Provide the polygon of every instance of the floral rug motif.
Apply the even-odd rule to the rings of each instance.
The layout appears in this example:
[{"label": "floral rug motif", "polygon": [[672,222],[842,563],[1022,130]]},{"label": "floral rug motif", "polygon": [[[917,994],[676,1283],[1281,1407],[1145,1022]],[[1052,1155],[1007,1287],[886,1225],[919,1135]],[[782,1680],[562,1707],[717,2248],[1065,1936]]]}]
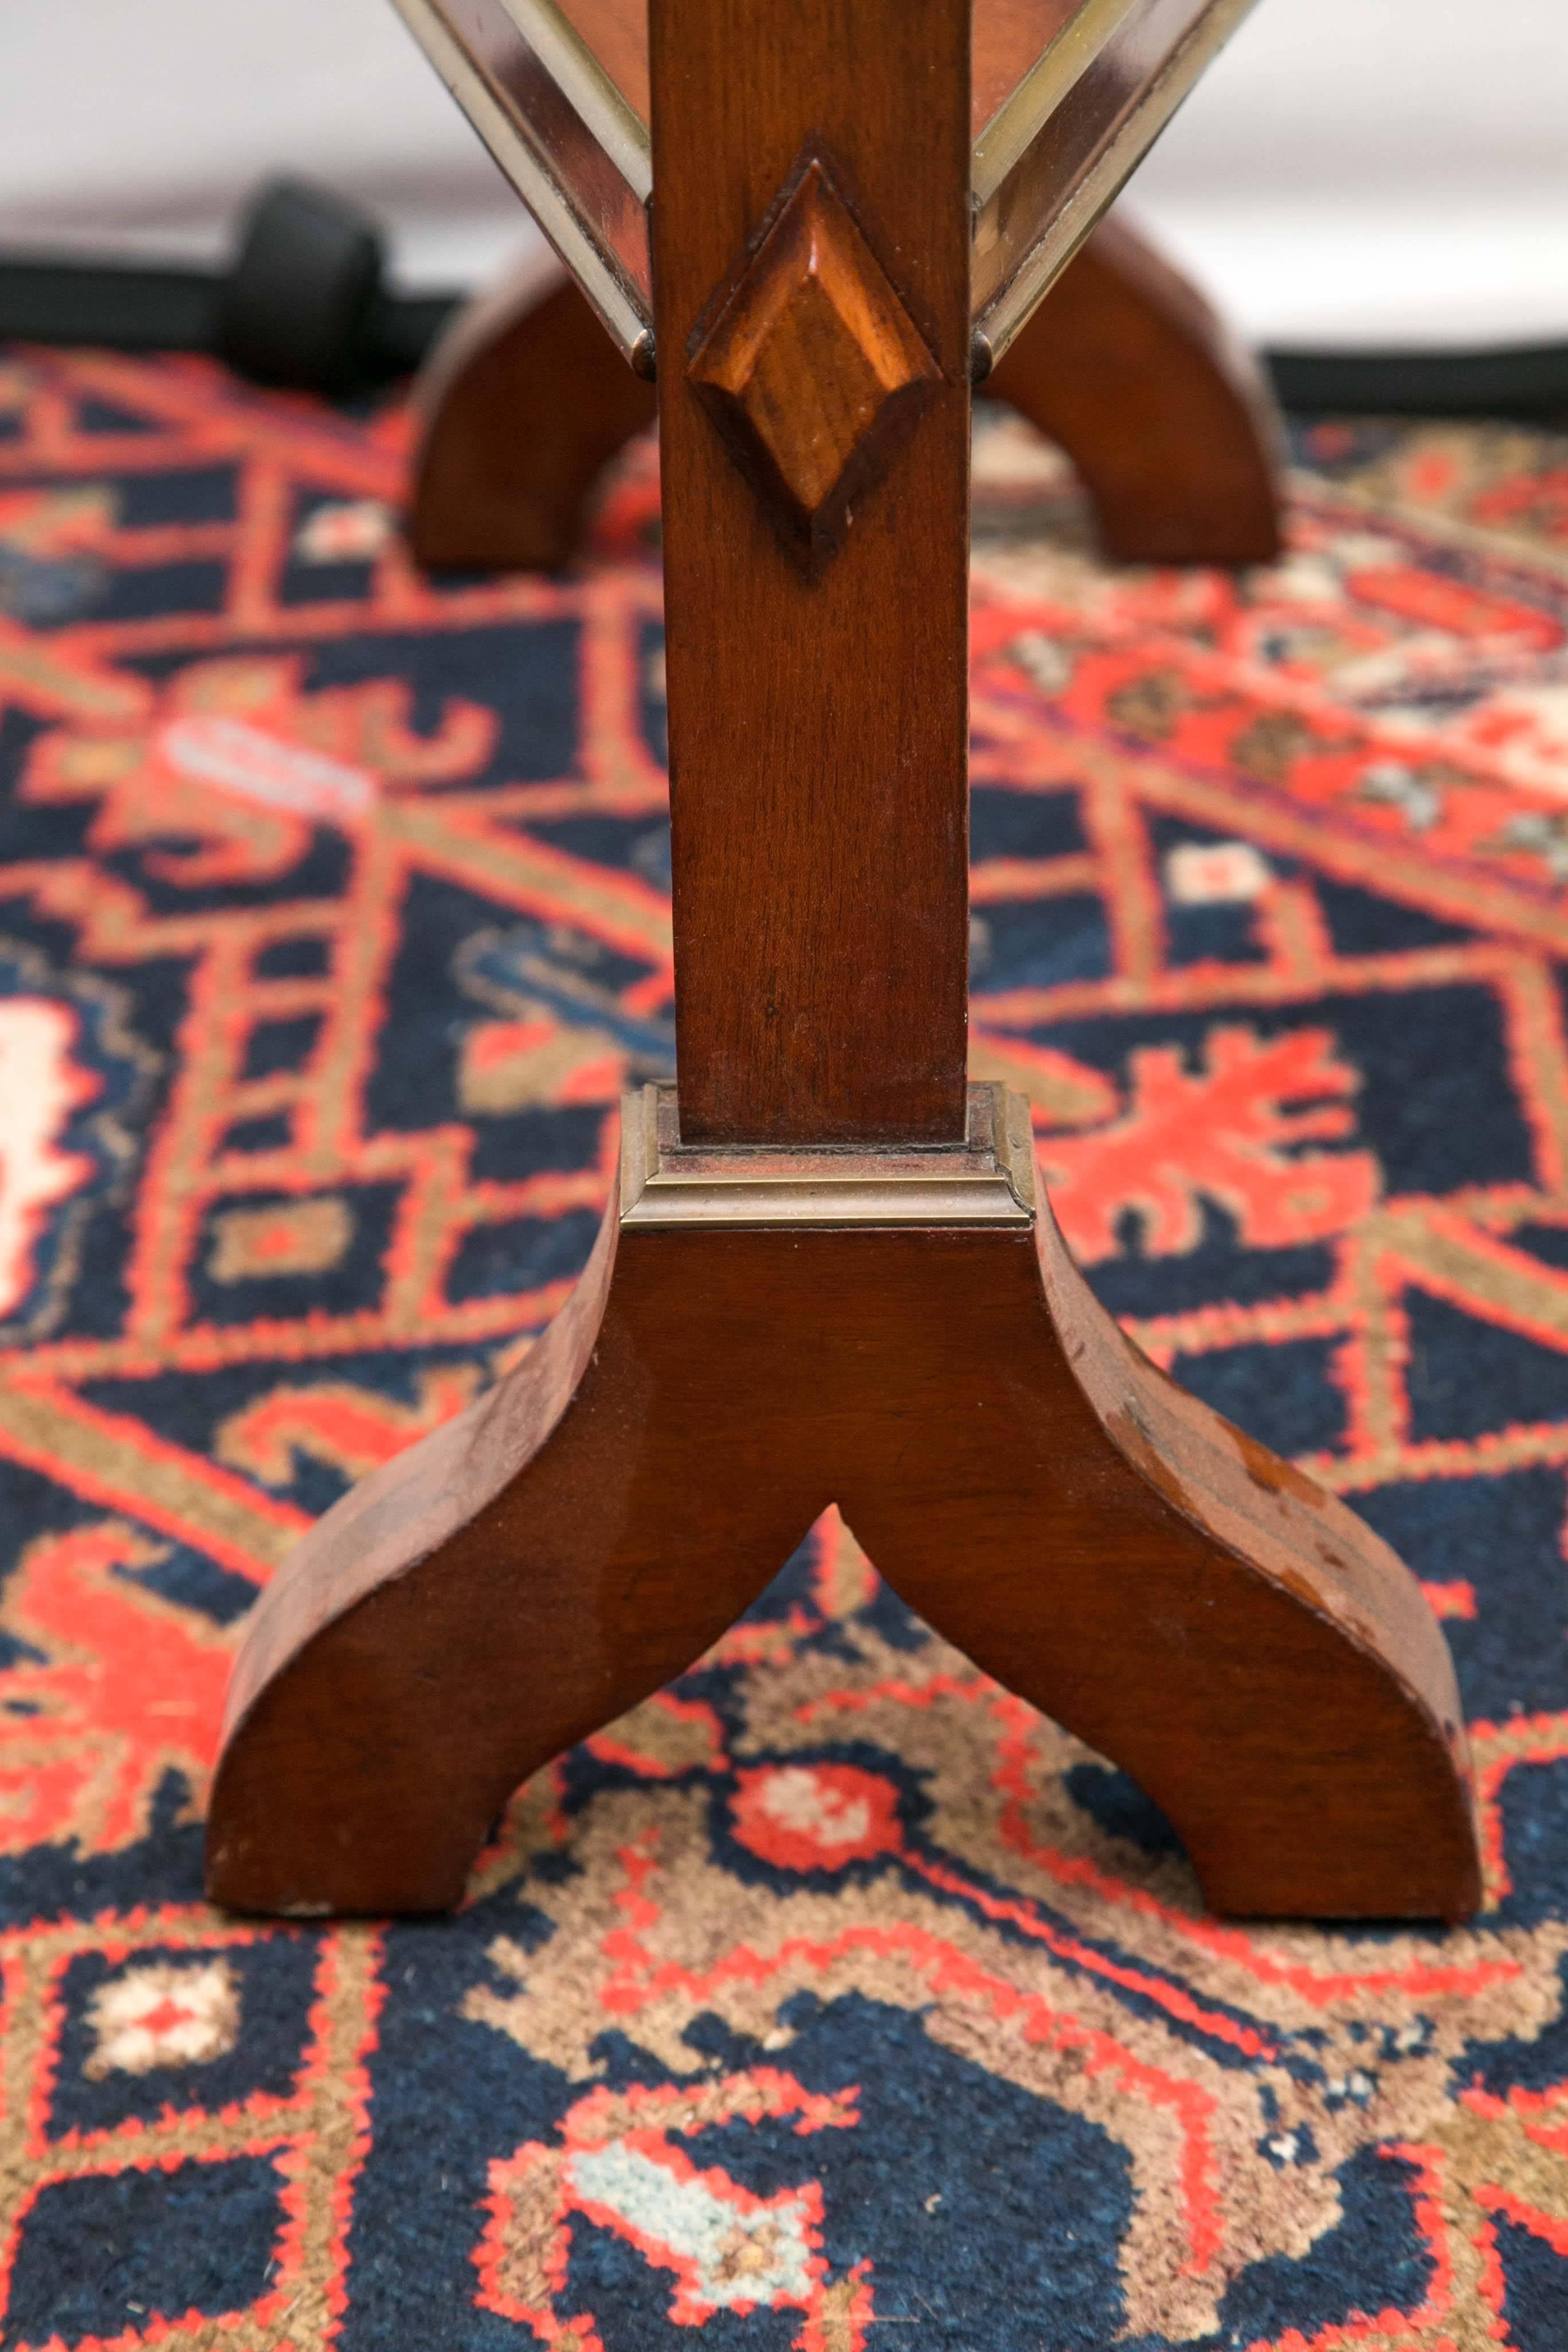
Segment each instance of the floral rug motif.
[{"label": "floral rug motif", "polygon": [[423,580],[395,533],[409,425],[242,391],[204,362],[20,352],[0,359],[0,2335],[5,2352],[1563,2352],[1568,2335],[1568,443],[1517,429],[1315,424],[1296,435],[1287,558],[1242,577],[1100,566],[1061,465],[1005,418],[979,430],[973,617],[974,1066],[1026,1091],[1061,1222],[1103,1299],[1179,1379],[1351,1500],[1409,1559],[1446,1625],[1471,1722],[1486,1840],[1487,1909],[1462,1929],[1343,1932],[1214,1922],[1166,1823],[1125,1776],[981,1676],[908,1613],[831,1513],[714,1654],[521,1790],[453,1921],[299,1928],[228,1920],[200,1901],[201,1817],[228,1665],[252,1595],[332,1497],[514,1363],[571,1290],[607,1192],[620,1089],[672,1066],[657,478],[644,445],[607,486],[585,561],[563,578]]}]

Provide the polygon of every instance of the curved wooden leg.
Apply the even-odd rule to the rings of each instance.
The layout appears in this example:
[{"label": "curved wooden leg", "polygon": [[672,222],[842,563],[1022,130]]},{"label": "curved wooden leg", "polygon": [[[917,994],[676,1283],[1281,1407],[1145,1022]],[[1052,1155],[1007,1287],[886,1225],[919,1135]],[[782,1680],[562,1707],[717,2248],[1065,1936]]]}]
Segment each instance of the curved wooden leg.
[{"label": "curved wooden leg", "polygon": [[[1123,221],[1101,222],[993,373],[985,386],[1066,450],[1089,490],[1106,551],[1121,561],[1231,564],[1271,561],[1280,546],[1275,478],[1278,423],[1262,374],[1193,286]],[[656,391],[628,370],[575,285],[533,261],[458,318],[429,359],[415,390],[421,427],[407,525],[413,552],[426,568],[561,568],[575,554],[593,487],[605,465],[656,416]]]},{"label": "curved wooden leg", "polygon": [[581,291],[553,266],[531,261],[488,296],[465,308],[440,340],[416,381],[415,399],[420,427],[406,530],[416,560],[431,570],[505,568],[559,570],[575,554],[592,488],[605,467],[658,413],[655,389],[625,364]]},{"label": "curved wooden leg", "polygon": [[[810,1465],[781,1441],[767,1479],[739,1475],[738,1441],[751,1464],[765,1446],[764,1424],[744,1425],[727,1377],[741,1334],[726,1331],[724,1301],[696,1317],[667,1248],[621,1248],[614,1207],[574,1297],[522,1364],[485,1399],[353,1489],[303,1540],[256,1608],[235,1670],[207,1832],[207,1877],[214,1899],[244,1910],[289,1915],[440,1911],[458,1903],[473,1857],[513,1789],[552,1755],[605,1725],[690,1664],[754,1600],[831,1497],[806,1486]],[[727,1312],[753,1326],[756,1302],[740,1299]]]},{"label": "curved wooden leg", "polygon": [[1142,562],[1237,564],[1272,562],[1281,546],[1276,471],[1280,438],[1274,402],[1259,369],[1194,286],[1124,220],[1102,220],[993,371],[983,391],[1010,404],[1068,453],[1091,495],[1105,551],[1119,560]]},{"label": "curved wooden leg", "polygon": [[[1173,1820],[1215,1908],[1262,1916],[1459,1917],[1478,1901],[1479,1874],[1457,1695],[1446,1645],[1408,1570],[1352,1513],[1154,1372],[1090,1297],[1048,1216],[899,1225],[895,1182],[841,1223],[757,1204],[756,1183],[778,1179],[777,1157],[731,1152],[689,1158],[687,1178],[708,1191],[693,1223],[689,1188],[654,1223],[629,1182],[573,1301],[532,1354],[487,1401],[370,1479],[320,1523],[260,1602],[238,1664],[209,1826],[209,1892],[237,1908],[289,1914],[436,1909],[454,1903],[489,1823],[523,1777],[692,1662],[762,1588],[822,1508],[834,1500],[903,1597],[989,1671],[1126,1768]],[[844,1154],[858,1183],[909,1166]]]},{"label": "curved wooden leg", "polygon": [[985,1670],[1122,1766],[1176,1825],[1212,1909],[1237,1916],[1461,1917],[1479,1901],[1479,1864],[1458,1694],[1447,1643],[1405,1566],[1346,1507],[1164,1377],[1142,1356],[1091,1296],[1044,1203],[1035,1247],[932,1254],[928,1328],[946,1332],[963,1299],[976,1382],[989,1345],[994,1375],[968,1427],[953,1412],[962,1374],[948,1348],[924,1369],[933,1389],[925,1437],[934,1457],[922,1492],[891,1480],[846,1491],[845,1516],[900,1595]]}]

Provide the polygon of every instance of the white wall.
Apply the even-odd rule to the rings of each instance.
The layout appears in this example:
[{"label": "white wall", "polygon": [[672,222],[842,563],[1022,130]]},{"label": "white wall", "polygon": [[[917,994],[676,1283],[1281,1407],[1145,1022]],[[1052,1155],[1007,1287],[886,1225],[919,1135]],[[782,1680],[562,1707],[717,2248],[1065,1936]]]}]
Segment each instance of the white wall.
[{"label": "white wall", "polygon": [[[1138,176],[1135,202],[1249,335],[1289,344],[1568,340],[1568,0],[1264,0]],[[312,175],[377,207],[393,227],[398,276],[410,287],[480,282],[531,237],[509,193],[384,0],[4,0],[0,9],[0,247],[207,259],[224,251],[234,210],[260,176],[284,167]]]},{"label": "white wall", "polygon": [[1136,177],[1136,202],[1257,340],[1329,345],[1568,340],[1568,0],[1262,0]]},{"label": "white wall", "polygon": [[398,273],[409,286],[440,288],[479,281],[536,233],[387,0],[0,0],[0,247],[153,259],[215,260],[226,251],[234,213],[260,179],[279,169],[300,173],[371,204],[393,227]]}]

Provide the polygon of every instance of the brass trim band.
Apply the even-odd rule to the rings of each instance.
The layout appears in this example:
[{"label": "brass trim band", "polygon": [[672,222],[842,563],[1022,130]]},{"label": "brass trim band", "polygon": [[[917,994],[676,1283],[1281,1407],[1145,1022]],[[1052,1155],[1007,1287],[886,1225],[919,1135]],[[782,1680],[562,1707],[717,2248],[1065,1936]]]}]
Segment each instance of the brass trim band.
[{"label": "brass trim band", "polygon": [[676,1087],[668,1084],[648,1085],[623,1097],[620,1215],[622,1228],[933,1225],[1028,1228],[1035,1212],[1033,1139],[1027,1101],[996,1082],[968,1087],[969,1130],[964,1145],[897,1153],[827,1149],[786,1153],[764,1149],[698,1149],[679,1144]]}]

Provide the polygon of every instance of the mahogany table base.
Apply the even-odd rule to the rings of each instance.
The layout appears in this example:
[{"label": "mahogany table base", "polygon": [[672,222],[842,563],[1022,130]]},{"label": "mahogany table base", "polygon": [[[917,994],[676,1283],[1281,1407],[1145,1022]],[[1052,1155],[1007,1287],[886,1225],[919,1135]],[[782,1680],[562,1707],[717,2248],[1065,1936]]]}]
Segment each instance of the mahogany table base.
[{"label": "mahogany table base", "polygon": [[[1010,405],[1068,454],[1089,496],[1105,554],[1128,562],[1236,565],[1272,562],[1281,546],[1275,470],[1281,435],[1263,374],[1194,286],[1124,220],[1100,223],[984,383],[984,395]],[[599,473],[657,414],[656,388],[628,370],[576,286],[530,266],[461,312],[426,363],[415,394],[423,421],[406,524],[416,559],[432,570],[481,568],[561,569],[576,554]]]},{"label": "mahogany table base", "polygon": [[436,1911],[458,1901],[469,1864],[510,1794],[531,1772],[691,1664],[757,1594],[830,1502],[907,1602],[990,1673],[1124,1767],[1173,1819],[1215,1909],[1242,1915],[1462,1916],[1479,1896],[1458,1697],[1445,1643],[1409,1571],[1348,1509],[1157,1373],[1094,1301],[1034,1191],[1026,1107],[996,1087],[973,1087],[968,1147],[912,1154],[700,1152],[674,1148],[671,1106],[632,1098],[626,1108],[622,1188],[575,1295],[521,1366],[479,1403],[355,1489],[307,1537],[259,1604],[236,1677],[209,1826],[209,1893],[237,1909],[288,1915]]}]

